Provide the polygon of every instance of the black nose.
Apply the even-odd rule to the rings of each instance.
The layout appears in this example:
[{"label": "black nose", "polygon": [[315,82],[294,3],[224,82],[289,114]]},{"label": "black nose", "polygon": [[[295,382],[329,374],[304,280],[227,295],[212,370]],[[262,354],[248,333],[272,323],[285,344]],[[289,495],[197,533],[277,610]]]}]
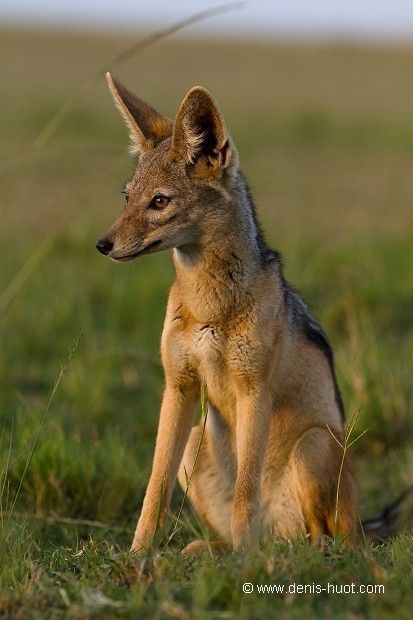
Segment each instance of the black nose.
[{"label": "black nose", "polygon": [[104,238],[97,241],[96,246],[97,250],[104,255],[108,255],[111,250],[113,249],[114,243],[110,240],[106,238]]}]

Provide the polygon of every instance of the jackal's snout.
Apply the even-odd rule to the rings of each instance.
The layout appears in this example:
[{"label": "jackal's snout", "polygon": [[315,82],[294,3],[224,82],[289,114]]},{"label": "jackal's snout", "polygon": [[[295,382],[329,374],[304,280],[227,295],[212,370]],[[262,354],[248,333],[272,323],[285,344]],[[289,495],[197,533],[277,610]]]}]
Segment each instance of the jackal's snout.
[{"label": "jackal's snout", "polygon": [[113,248],[114,244],[111,240],[105,237],[100,239],[96,242],[96,249],[102,254],[106,256],[110,253]]}]

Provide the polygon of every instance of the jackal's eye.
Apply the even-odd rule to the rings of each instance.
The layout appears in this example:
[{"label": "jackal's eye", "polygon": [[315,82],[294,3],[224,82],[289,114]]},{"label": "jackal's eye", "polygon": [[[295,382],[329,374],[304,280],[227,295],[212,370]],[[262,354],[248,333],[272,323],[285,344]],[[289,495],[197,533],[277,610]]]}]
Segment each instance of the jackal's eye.
[{"label": "jackal's eye", "polygon": [[125,197],[126,202],[128,202],[129,199],[129,195],[127,190],[125,189],[127,188],[123,188],[121,191],[121,192]]},{"label": "jackal's eye", "polygon": [[156,209],[161,209],[165,207],[170,201],[170,198],[166,196],[161,194],[156,194],[152,199],[150,205],[151,208]]}]

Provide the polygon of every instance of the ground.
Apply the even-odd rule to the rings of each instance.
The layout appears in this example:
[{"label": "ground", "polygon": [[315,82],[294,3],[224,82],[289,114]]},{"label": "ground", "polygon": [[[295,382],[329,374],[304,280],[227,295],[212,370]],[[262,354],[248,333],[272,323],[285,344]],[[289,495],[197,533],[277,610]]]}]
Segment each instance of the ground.
[{"label": "ground", "polygon": [[[195,536],[207,536],[187,506],[176,521],[182,495],[177,489],[172,506],[175,518],[158,551],[141,564],[127,552],[149,474],[163,381],[158,351],[165,305],[173,274],[169,253],[145,257],[131,264],[113,264],[98,255],[93,244],[110,225],[124,202],[119,190],[134,168],[127,154],[127,133],[104,86],[103,71],[109,68],[148,101],[171,117],[187,89],[198,82],[208,87],[219,100],[241,156],[269,242],[283,253],[287,276],[311,305],[331,340],[348,417],[358,415],[355,435],[368,430],[352,447],[359,481],[361,515],[371,515],[413,481],[412,421],[413,185],[413,121],[411,116],[413,49],[339,44],[242,44],[170,39],[117,64],[111,60],[136,37],[3,30],[1,36],[2,96],[0,100],[0,314],[0,499],[0,617],[102,618],[123,617],[219,618],[398,617],[412,617],[413,538],[406,534],[376,548],[368,544],[352,548],[328,541],[315,548],[302,541],[291,544],[267,541],[256,553],[184,560],[178,551]],[[350,585],[384,585],[384,593],[299,593],[299,585]],[[285,585],[285,593],[259,593],[258,585]],[[242,583],[253,583],[254,593],[242,593]]]}]

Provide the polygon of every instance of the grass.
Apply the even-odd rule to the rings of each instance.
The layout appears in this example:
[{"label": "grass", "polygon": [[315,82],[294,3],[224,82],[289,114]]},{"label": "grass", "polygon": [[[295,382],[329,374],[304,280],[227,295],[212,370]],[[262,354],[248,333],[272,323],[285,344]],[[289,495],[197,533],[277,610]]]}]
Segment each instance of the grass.
[{"label": "grass", "polygon": [[[325,540],[317,549],[300,540],[292,544],[265,541],[258,553],[184,560],[178,552],[191,538],[207,535],[189,509],[178,489],[173,496],[171,521],[158,552],[142,564],[127,553],[149,474],[163,382],[158,350],[166,299],[173,274],[169,255],[159,254],[118,266],[101,259],[92,244],[112,222],[123,200],[118,191],[133,169],[126,152],[126,133],[102,84],[79,95],[69,115],[43,148],[32,148],[52,115],[113,57],[134,41],[129,37],[4,30],[1,45],[2,81],[0,148],[0,314],[0,498],[0,616],[54,618],[169,617],[173,618],[372,617],[411,617],[413,539],[405,534],[375,549],[367,544],[351,550]],[[359,481],[361,516],[371,515],[413,480],[412,372],[413,230],[411,221],[413,146],[411,113],[413,56],[412,49],[360,47],[337,44],[276,45],[205,42],[169,39],[131,59],[118,69],[119,76],[171,117],[186,89],[196,82],[210,87],[221,103],[242,157],[270,243],[283,252],[288,276],[315,309],[334,346],[338,375],[349,418],[359,411],[354,437],[369,429],[351,448]],[[243,584],[383,584],[382,594],[266,594],[241,592]],[[66,358],[80,333],[80,340],[68,363]],[[56,385],[63,360],[66,370]]]}]

